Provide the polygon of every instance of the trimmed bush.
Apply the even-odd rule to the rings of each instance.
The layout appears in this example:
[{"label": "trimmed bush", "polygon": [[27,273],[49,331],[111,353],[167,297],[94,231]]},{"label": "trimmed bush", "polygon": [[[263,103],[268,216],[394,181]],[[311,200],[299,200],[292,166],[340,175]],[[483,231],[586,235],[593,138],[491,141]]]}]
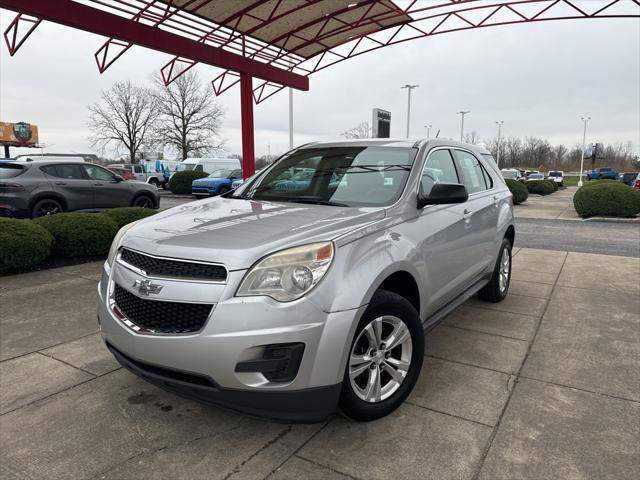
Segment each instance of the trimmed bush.
[{"label": "trimmed bush", "polygon": [[553,192],[556,192],[558,189],[559,188],[557,183],[555,181],[551,180],[544,180],[546,181],[550,184],[553,190]]},{"label": "trimmed bush", "polygon": [[48,257],[51,253],[52,247],[54,243],[54,237],[45,229],[29,220],[21,220],[5,218],[0,218],[0,272],[26,269],[36,265]]},{"label": "trimmed bush", "polygon": [[620,182],[612,181],[602,181],[597,184],[586,186],[579,188],[573,199],[575,210],[581,217],[585,218],[595,216],[604,216],[630,218],[634,217],[640,213],[640,190],[628,186]]},{"label": "trimmed bush", "polygon": [[121,208],[116,208],[104,211],[103,213],[115,221],[119,229],[128,224],[155,214],[158,211],[150,209],[135,207],[125,207]]},{"label": "trimmed bush", "polygon": [[513,196],[513,204],[519,204],[527,200],[528,196],[528,191],[525,185],[521,182],[516,180],[510,179],[506,179],[506,184],[511,192]]},{"label": "trimmed bush", "polygon": [[546,180],[532,180],[525,183],[528,190],[529,194],[550,195],[554,190],[552,185],[550,185],[550,182]]},{"label": "trimmed bush", "polygon": [[197,179],[206,177],[209,173],[196,171],[180,171],[182,172],[177,172],[172,175],[169,182],[169,187],[172,193],[177,194],[191,194],[192,190],[192,182]]},{"label": "trimmed bush", "polygon": [[66,257],[98,256],[107,255],[112,241],[118,230],[118,224],[112,218],[102,213],[61,213],[55,215],[40,217],[31,221],[43,227],[51,233],[55,239],[53,253],[59,256]]}]

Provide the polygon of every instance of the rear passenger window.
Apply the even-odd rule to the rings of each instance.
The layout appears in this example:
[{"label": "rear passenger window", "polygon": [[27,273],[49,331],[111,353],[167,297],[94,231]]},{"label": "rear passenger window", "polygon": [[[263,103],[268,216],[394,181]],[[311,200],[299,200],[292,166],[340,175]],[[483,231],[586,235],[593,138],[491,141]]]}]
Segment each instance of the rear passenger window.
[{"label": "rear passenger window", "polygon": [[437,150],[433,152],[428,156],[427,161],[422,173],[421,182],[422,194],[429,195],[433,187],[437,183],[459,183],[459,180],[453,159],[449,150]]},{"label": "rear passenger window", "polygon": [[492,181],[488,174],[481,165],[477,158],[468,152],[459,150],[455,150],[455,154],[461,168],[461,171],[463,182],[469,194],[486,190],[492,187]]},{"label": "rear passenger window", "polygon": [[84,175],[81,165],[68,164],[66,165],[63,164],[59,165],[50,165],[41,167],[41,170],[48,174],[59,178],[70,179],[76,179],[85,180],[86,178]]},{"label": "rear passenger window", "polygon": [[195,166],[194,171],[203,172],[203,165],[199,164],[200,165],[196,165],[196,168]]}]

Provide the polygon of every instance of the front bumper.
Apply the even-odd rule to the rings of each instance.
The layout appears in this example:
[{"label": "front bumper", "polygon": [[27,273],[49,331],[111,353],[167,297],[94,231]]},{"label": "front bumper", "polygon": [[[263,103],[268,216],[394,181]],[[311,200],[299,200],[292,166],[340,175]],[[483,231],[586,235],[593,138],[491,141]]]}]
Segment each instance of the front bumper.
[{"label": "front bumper", "polygon": [[[267,297],[233,297],[245,271],[231,271],[226,285],[206,285],[183,281],[179,287],[193,296],[183,301],[195,301],[198,295],[208,295],[218,299],[203,329],[192,334],[164,335],[136,333],[125,325],[112,311],[109,304],[110,288],[114,280],[124,287],[134,284],[135,274],[118,266],[113,273],[106,267],[99,287],[98,316],[103,337],[119,362],[133,372],[154,384],[183,396],[216,404],[251,415],[286,421],[313,422],[327,417],[336,409],[350,341],[358,319],[365,307],[333,313],[324,312],[306,297],[290,303],[280,303]],[[237,365],[260,358],[269,344],[304,343],[304,352],[295,379],[284,382],[270,381],[260,372],[237,371]],[[161,280],[165,287],[162,292],[171,295],[174,290],[171,280]],[[175,371],[186,376],[176,378]],[[204,384],[198,379],[207,379]]]},{"label": "front bumper", "polygon": [[175,394],[194,400],[212,404],[248,415],[284,422],[315,423],[323,420],[335,412],[341,389],[341,384],[291,391],[273,391],[224,389],[216,385],[211,379],[148,364],[132,358],[119,351],[107,342],[107,347],[121,365],[150,383]]}]

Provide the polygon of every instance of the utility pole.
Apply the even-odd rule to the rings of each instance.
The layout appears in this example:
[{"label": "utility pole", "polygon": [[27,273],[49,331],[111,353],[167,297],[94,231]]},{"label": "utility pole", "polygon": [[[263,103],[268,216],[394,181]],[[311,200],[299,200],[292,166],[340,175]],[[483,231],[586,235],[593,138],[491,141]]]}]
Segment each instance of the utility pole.
[{"label": "utility pole", "polygon": [[504,121],[500,120],[502,121],[498,121],[494,122],[498,125],[498,129],[497,150],[497,156],[496,161],[498,168],[500,164],[500,157],[501,137],[501,128],[504,123]]},{"label": "utility pole", "polygon": [[423,127],[427,128],[427,139],[431,138],[430,137],[430,130],[432,127],[432,125],[430,124]]},{"label": "utility pole", "polygon": [[456,113],[461,115],[461,128],[460,141],[463,142],[464,130],[464,119],[466,114],[470,113],[470,111],[461,111]]},{"label": "utility pole", "polygon": [[583,182],[582,179],[583,175],[584,153],[586,146],[586,134],[587,124],[591,119],[591,117],[581,117],[581,120],[584,122],[583,137],[581,156],[580,171],[580,175],[578,183],[578,187],[579,187],[583,186]]},{"label": "utility pole", "polygon": [[408,96],[407,117],[406,134],[406,138],[409,138],[410,128],[410,120],[411,98],[411,91],[415,88],[419,87],[419,85],[413,85],[407,84],[404,86],[400,88],[404,89],[404,88],[408,89]]}]

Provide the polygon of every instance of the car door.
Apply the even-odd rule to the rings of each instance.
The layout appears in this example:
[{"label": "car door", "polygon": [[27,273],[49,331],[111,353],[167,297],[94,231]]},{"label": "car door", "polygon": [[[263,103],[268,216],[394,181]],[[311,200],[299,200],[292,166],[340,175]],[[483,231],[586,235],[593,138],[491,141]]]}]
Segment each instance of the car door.
[{"label": "car door", "polygon": [[94,188],[95,208],[105,208],[129,206],[131,202],[131,196],[132,190],[127,182],[119,181],[115,175],[107,169],[91,164],[84,164],[83,166]]},{"label": "car door", "polygon": [[92,183],[86,174],[82,164],[76,163],[74,164],[64,164],[48,165],[40,167],[47,177],[56,192],[64,197],[68,210],[91,209],[94,205],[94,189]]},{"label": "car door", "polygon": [[[451,204],[449,205],[429,205],[420,210],[416,221],[410,223],[409,230],[403,233],[412,238],[412,243],[417,245],[418,264],[427,293],[427,316],[430,316],[461,293],[467,280],[467,260],[469,245],[468,233],[463,213],[466,204]],[[421,195],[428,195],[436,183],[462,183],[451,152],[447,147],[431,149],[422,167],[420,186]]]},{"label": "car door", "polygon": [[470,240],[467,251],[468,255],[466,261],[469,266],[469,282],[471,283],[490,268],[495,256],[495,242],[498,222],[500,198],[497,194],[493,184],[493,180],[480,160],[469,151],[457,148],[453,151],[463,183],[467,189],[469,196],[463,214],[465,219],[468,236]]}]

